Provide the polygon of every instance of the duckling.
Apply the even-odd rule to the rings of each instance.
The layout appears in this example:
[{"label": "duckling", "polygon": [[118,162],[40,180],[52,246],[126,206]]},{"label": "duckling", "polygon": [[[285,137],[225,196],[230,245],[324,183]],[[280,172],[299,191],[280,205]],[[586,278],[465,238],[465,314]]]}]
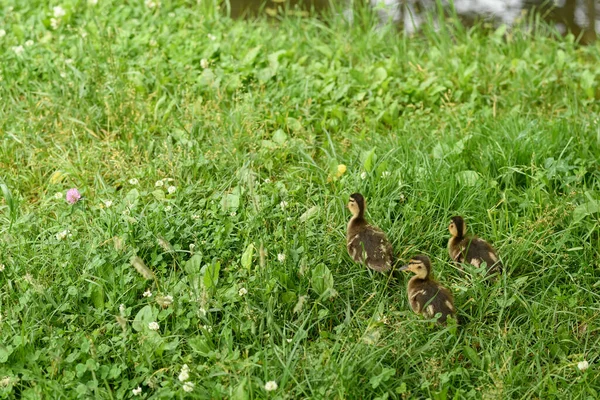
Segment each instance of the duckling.
[{"label": "duckling", "polygon": [[408,284],[408,297],[411,308],[416,313],[424,315],[427,318],[432,318],[438,313],[442,313],[437,322],[441,324],[445,324],[448,316],[455,317],[456,312],[453,297],[451,291],[434,280],[431,270],[431,262],[428,256],[422,255],[417,255],[410,259],[408,264],[400,268],[400,271],[410,271],[416,274],[411,278]]},{"label": "duckling", "polygon": [[355,193],[351,195],[347,206],[353,215],[347,226],[347,251],[354,261],[365,264],[370,268],[376,271],[385,272],[391,269],[393,260],[393,249],[384,232],[380,229],[369,224],[366,220],[364,216],[366,208],[366,203],[364,197],[359,193]]},{"label": "duckling", "polygon": [[448,250],[450,258],[456,263],[461,263],[466,262],[478,268],[482,262],[486,263],[488,276],[502,271],[503,266],[497,255],[496,250],[486,241],[475,236],[468,236],[466,233],[466,225],[463,218],[459,216],[453,216],[448,228],[452,237],[448,240]]}]

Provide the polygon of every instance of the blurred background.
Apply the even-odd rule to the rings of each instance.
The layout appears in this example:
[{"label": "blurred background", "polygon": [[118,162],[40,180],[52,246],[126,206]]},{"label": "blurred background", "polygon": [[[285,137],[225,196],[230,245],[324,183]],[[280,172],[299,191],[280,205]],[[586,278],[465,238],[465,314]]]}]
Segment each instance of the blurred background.
[{"label": "blurred background", "polygon": [[234,18],[251,17],[266,14],[272,17],[285,13],[292,13],[300,15],[308,15],[310,11],[319,13],[331,11],[342,11],[350,21],[353,16],[353,6],[362,1],[367,2],[377,14],[381,24],[391,22],[407,33],[417,32],[422,23],[430,16],[435,16],[441,12],[449,16],[456,16],[467,26],[483,21],[496,25],[505,24],[509,26],[519,23],[526,23],[536,18],[542,19],[554,25],[561,34],[571,33],[583,44],[594,42],[600,27],[600,0],[456,0],[452,1],[440,0],[282,0],[224,0],[223,8]]}]

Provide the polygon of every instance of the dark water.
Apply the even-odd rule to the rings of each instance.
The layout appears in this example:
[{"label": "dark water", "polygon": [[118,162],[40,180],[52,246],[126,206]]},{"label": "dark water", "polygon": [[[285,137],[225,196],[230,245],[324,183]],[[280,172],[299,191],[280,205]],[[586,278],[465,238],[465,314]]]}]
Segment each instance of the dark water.
[{"label": "dark water", "polygon": [[[459,17],[468,24],[480,19],[485,19],[498,23],[513,24],[523,15],[523,11],[537,11],[545,20],[556,25],[559,30],[564,33],[570,32],[581,39],[581,43],[590,43],[594,41],[600,28],[600,0],[454,0],[454,7]],[[419,29],[426,12],[437,10],[436,0],[369,0],[382,22],[391,20],[409,33]],[[255,16],[263,13],[272,16],[278,15],[278,11],[285,8],[296,14],[307,15],[307,10],[326,11],[330,8],[330,0],[223,0],[227,5],[232,17],[237,18],[248,16]],[[347,7],[346,15],[351,18],[350,0],[331,0]],[[448,4],[446,0],[442,0],[444,4]]]}]

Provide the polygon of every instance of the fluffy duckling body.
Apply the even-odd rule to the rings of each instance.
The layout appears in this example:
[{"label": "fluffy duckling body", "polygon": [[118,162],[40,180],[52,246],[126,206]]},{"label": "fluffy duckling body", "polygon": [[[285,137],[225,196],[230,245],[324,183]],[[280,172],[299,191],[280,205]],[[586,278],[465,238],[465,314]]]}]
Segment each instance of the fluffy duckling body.
[{"label": "fluffy duckling body", "polygon": [[363,263],[368,267],[376,271],[385,272],[391,269],[393,260],[393,251],[392,246],[382,230],[369,224],[366,220],[364,216],[366,208],[366,203],[364,197],[359,193],[355,193],[351,195],[347,206],[353,215],[348,224],[347,229],[347,249],[349,254],[353,260],[359,263]]},{"label": "fluffy duckling body", "polygon": [[448,243],[448,250],[450,258],[457,263],[468,263],[478,268],[484,262],[486,263],[488,276],[502,271],[503,266],[499,258],[495,249],[486,241],[475,236],[468,236],[466,233],[466,225],[463,218],[459,216],[452,217],[448,228],[450,232],[451,236]]},{"label": "fluffy duckling body", "polygon": [[412,272],[416,275],[411,278],[408,284],[408,297],[411,308],[415,313],[424,315],[427,318],[432,318],[438,313],[442,314],[438,318],[437,322],[441,324],[445,324],[448,316],[454,317],[456,313],[453,297],[451,291],[434,280],[431,270],[431,262],[428,256],[423,255],[419,255],[412,258],[406,266],[399,269],[402,271],[408,271]]}]

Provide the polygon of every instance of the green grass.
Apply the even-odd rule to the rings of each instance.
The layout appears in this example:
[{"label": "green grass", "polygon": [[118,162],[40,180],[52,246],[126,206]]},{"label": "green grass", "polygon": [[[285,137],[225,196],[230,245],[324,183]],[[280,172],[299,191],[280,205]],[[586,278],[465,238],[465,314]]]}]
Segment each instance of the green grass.
[{"label": "green grass", "polygon": [[[370,13],[360,12],[351,28],[340,17],[246,21],[229,21],[204,1],[164,1],[159,9],[149,9],[141,2],[66,0],[57,30],[50,26],[54,3],[2,0],[0,10],[0,58],[0,265],[0,398],[124,398],[140,385],[143,398],[452,398],[593,399],[600,393],[600,242],[599,225],[600,177],[600,45],[582,47],[539,24],[534,35],[524,26],[506,33],[462,28],[448,21],[442,30],[409,37],[378,26]],[[401,261],[420,251],[431,256],[437,278],[453,290],[462,325],[438,328],[409,311],[405,280],[398,283],[351,262],[345,248],[348,194],[360,190],[369,202],[368,218],[387,232]],[[453,214],[465,215],[470,230],[496,244],[507,272],[496,284],[485,285],[475,273],[464,275],[449,263],[446,247],[448,220]],[[55,195],[76,186],[85,198],[73,206]],[[129,263],[137,254],[155,276],[147,281]],[[184,392],[178,376],[184,363],[190,367],[191,394]],[[155,300],[160,295],[173,295],[174,303],[162,309]],[[277,381],[277,391],[265,392],[266,381]],[[584,373],[576,365],[584,359],[591,365]],[[339,164],[348,166],[343,176],[335,175]],[[152,320],[160,324],[157,333],[147,328]],[[161,187],[154,182],[172,178]]]}]

